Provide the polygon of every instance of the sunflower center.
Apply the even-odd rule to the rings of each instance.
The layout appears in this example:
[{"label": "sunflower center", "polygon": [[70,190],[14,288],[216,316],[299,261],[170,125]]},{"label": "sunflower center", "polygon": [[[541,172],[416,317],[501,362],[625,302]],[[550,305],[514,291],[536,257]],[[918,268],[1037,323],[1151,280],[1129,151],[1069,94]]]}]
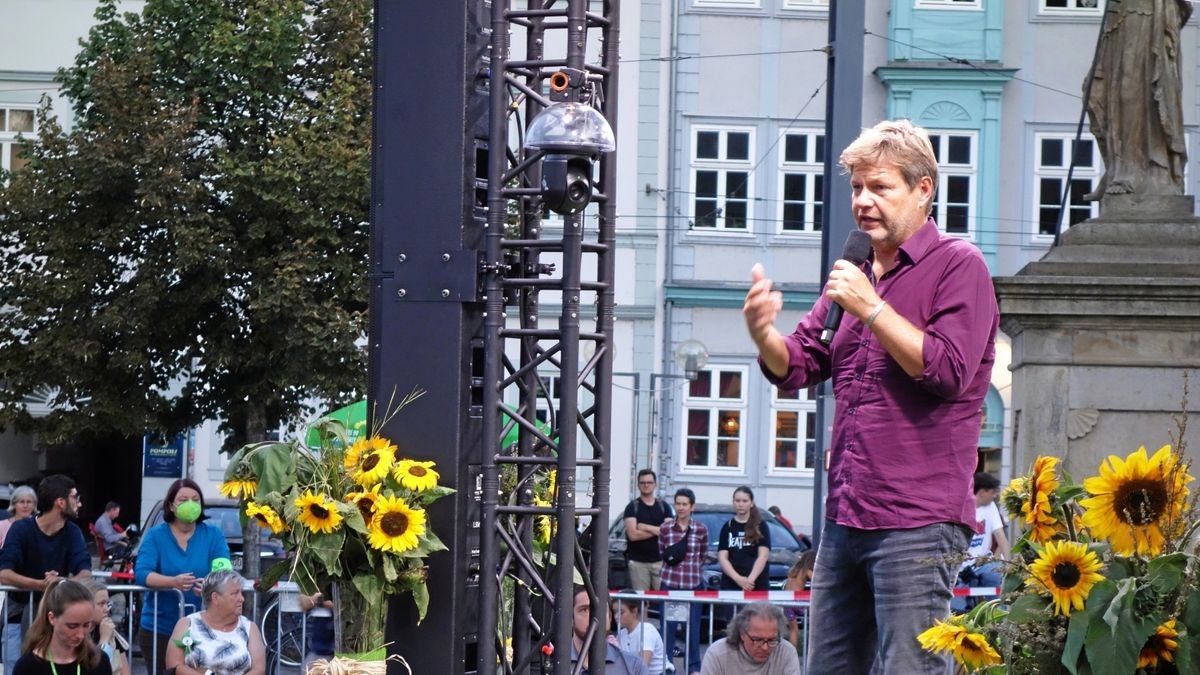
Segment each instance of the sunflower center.
[{"label": "sunflower center", "polygon": [[1119,518],[1130,525],[1143,526],[1155,523],[1161,516],[1169,500],[1169,494],[1163,481],[1152,479],[1138,479],[1128,481],[1119,486],[1114,495],[1114,505]]},{"label": "sunflower center", "polygon": [[270,526],[270,524],[265,515],[259,513],[255,515],[255,517],[259,523]]},{"label": "sunflower center", "polygon": [[418,477],[422,477],[426,476],[428,472],[424,467],[418,466],[412,466],[408,469],[411,476]]},{"label": "sunflower center", "polygon": [[319,519],[325,519],[330,515],[329,511],[320,504],[312,503],[309,507],[310,513],[315,517]]},{"label": "sunflower center", "polygon": [[1081,574],[1079,568],[1073,563],[1067,562],[1063,562],[1056,565],[1051,575],[1052,580],[1058,588],[1063,589],[1073,588],[1081,579]]},{"label": "sunflower center", "polygon": [[372,453],[363,458],[361,466],[363,472],[367,472],[372,471],[378,464],[380,460],[379,456],[375,453]]},{"label": "sunflower center", "polygon": [[409,520],[407,516],[402,513],[391,512],[384,515],[380,521],[380,529],[390,537],[395,537],[403,535],[408,530]]},{"label": "sunflower center", "polygon": [[356,503],[357,506],[365,520],[369,520],[372,512],[374,504],[371,498],[364,497],[359,499]]}]

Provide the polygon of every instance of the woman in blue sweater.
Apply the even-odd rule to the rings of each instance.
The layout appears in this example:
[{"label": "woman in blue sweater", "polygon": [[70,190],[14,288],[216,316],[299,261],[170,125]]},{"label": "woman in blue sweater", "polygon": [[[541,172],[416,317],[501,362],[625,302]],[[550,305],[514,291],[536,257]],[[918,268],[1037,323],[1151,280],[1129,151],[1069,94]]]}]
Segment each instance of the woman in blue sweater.
[{"label": "woman in blue sweater", "polygon": [[198,484],[187,478],[176,480],[169,488],[163,503],[163,522],[149,529],[143,537],[135,565],[135,582],[161,591],[145,594],[138,638],[143,657],[149,663],[153,654],[155,668],[152,672],[160,675],[165,672],[165,657],[171,633],[180,616],[180,593],[186,615],[201,608],[200,591],[204,578],[211,572],[213,560],[230,557],[229,546],[219,526],[206,522],[203,513],[203,495]]}]

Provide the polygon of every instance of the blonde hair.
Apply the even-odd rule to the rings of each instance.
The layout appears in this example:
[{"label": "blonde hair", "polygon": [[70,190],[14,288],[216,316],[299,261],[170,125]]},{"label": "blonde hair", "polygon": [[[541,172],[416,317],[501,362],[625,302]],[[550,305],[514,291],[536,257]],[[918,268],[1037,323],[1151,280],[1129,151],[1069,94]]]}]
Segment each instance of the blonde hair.
[{"label": "blonde hair", "polygon": [[[853,173],[856,169],[866,166],[887,163],[896,165],[909,189],[915,189],[922,178],[928,176],[932,181],[935,191],[938,184],[938,170],[936,157],[927,132],[905,119],[883,121],[870,128],[865,128],[857,139],[840,154],[839,163],[847,173]],[[927,208],[932,208],[932,195]]]}]

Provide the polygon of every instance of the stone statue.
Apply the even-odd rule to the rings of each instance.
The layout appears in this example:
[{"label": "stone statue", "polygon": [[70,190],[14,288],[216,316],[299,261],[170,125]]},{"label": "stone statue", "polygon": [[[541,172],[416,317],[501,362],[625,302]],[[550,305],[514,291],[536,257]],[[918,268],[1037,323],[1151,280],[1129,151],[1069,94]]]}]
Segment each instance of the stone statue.
[{"label": "stone statue", "polygon": [[1091,91],[1087,101],[1090,125],[1105,163],[1105,174],[1094,192],[1087,196],[1092,200],[1115,194],[1183,195],[1183,175],[1187,157],[1183,127],[1181,93],[1180,32],[1193,10],[1187,0],[1110,0],[1107,4],[1104,32],[1100,39]]}]

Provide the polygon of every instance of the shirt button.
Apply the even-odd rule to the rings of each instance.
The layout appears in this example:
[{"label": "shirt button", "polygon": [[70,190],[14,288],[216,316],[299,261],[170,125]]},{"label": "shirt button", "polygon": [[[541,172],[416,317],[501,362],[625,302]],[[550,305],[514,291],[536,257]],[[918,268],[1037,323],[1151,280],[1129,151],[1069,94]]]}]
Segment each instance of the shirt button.
[{"label": "shirt button", "polygon": [[852,407],[848,408],[847,413],[852,415],[856,413],[856,409],[855,407]]},{"label": "shirt button", "polygon": [[866,347],[870,344],[868,339],[863,339],[860,343],[861,348],[862,347]]},{"label": "shirt button", "polygon": [[853,375],[853,379],[856,381],[861,380],[863,374],[859,372],[855,372]]}]

